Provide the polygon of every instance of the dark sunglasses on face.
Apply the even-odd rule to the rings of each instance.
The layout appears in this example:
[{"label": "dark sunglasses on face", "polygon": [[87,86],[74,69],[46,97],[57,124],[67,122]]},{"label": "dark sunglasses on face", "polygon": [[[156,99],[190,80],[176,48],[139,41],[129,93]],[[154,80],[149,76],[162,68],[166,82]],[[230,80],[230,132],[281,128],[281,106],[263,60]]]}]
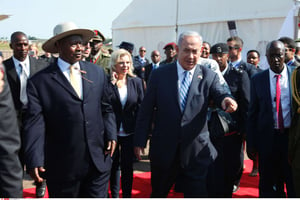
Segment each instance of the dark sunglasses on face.
[{"label": "dark sunglasses on face", "polygon": [[238,49],[240,48],[237,46],[228,46],[229,50]]}]

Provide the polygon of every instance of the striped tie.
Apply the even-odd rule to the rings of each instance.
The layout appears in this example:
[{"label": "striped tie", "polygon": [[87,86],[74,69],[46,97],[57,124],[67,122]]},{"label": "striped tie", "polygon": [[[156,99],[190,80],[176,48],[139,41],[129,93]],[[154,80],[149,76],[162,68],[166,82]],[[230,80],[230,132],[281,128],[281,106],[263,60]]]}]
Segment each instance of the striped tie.
[{"label": "striped tie", "polygon": [[180,92],[180,101],[181,111],[183,112],[185,108],[188,94],[190,83],[191,85],[191,80],[192,80],[191,76],[191,72],[187,71],[184,72],[184,77],[181,83]]}]

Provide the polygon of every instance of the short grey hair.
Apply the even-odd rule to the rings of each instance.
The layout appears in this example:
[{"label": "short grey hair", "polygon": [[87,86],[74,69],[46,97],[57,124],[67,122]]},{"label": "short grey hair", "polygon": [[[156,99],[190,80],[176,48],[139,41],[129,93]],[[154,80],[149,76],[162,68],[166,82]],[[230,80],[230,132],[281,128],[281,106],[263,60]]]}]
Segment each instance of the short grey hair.
[{"label": "short grey hair", "polygon": [[183,32],[179,35],[177,46],[178,44],[178,47],[180,47],[184,38],[184,37],[189,36],[195,36],[199,38],[200,40],[201,46],[203,42],[202,36],[197,32],[195,31],[185,31]]}]

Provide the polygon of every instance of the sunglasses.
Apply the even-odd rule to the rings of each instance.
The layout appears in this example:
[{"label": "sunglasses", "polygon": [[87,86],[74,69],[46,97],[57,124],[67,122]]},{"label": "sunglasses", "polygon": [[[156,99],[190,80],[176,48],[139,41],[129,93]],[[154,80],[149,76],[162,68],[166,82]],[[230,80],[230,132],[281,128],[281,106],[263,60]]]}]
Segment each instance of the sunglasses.
[{"label": "sunglasses", "polygon": [[146,50],[140,50],[140,52],[146,52]]},{"label": "sunglasses", "polygon": [[235,46],[228,46],[229,50],[238,49],[241,47]]},{"label": "sunglasses", "polygon": [[291,48],[285,48],[286,53],[288,51],[293,51],[293,49]]}]

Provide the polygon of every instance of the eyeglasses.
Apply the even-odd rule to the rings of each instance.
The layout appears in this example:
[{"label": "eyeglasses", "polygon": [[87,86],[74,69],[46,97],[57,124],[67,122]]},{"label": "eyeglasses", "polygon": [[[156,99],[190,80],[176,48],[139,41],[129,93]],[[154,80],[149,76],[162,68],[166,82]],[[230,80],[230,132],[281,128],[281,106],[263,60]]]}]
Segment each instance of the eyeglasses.
[{"label": "eyeglasses", "polygon": [[229,50],[238,49],[241,47],[235,46],[228,46]]}]

